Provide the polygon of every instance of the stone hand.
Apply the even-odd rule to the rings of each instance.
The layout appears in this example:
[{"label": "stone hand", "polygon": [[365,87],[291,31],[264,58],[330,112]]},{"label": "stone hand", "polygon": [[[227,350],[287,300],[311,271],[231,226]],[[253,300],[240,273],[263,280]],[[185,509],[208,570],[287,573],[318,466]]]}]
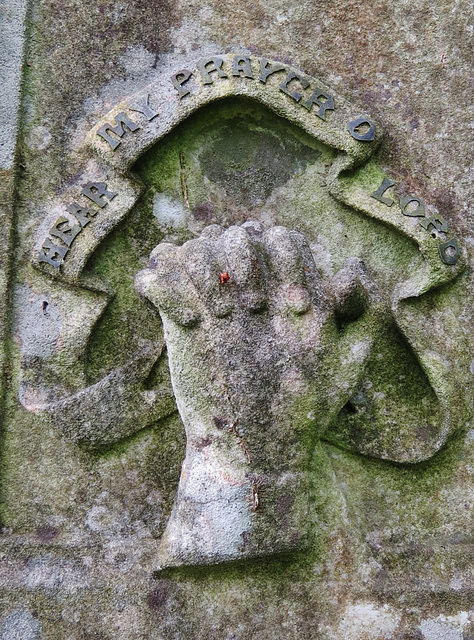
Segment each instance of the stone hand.
[{"label": "stone hand", "polygon": [[[175,505],[161,543],[158,562],[160,566],[209,563],[299,549],[308,543],[309,467],[315,443],[356,386],[384,310],[379,295],[359,260],[350,260],[332,283],[324,282],[315,265],[308,245],[303,235],[279,226],[263,231],[258,223],[252,222],[225,230],[217,226],[207,227],[199,238],[181,245],[159,244],[151,254],[149,267],[136,275],[136,289],[159,309],[163,322],[173,388],[187,437],[187,447]],[[338,320],[349,325],[340,335]]]}]

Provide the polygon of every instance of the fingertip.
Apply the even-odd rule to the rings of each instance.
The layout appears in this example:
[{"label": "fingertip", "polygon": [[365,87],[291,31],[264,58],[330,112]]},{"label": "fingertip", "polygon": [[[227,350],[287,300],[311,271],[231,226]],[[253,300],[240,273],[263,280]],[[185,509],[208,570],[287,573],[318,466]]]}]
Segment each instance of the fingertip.
[{"label": "fingertip", "polygon": [[313,255],[309,244],[306,238],[302,233],[295,231],[291,231],[290,234],[300,253],[303,268],[303,272],[306,283],[313,305],[322,308],[329,304],[330,297],[330,292],[321,275],[315,263]]},{"label": "fingertip", "polygon": [[178,246],[171,243],[160,243],[154,248],[150,254],[149,263],[149,268],[154,269],[158,267],[164,262],[163,266],[167,266],[165,264],[171,260],[174,260],[178,249]]},{"label": "fingertip", "polygon": [[177,256],[177,246],[164,243],[155,248],[150,257],[150,266],[137,273],[134,280],[135,289],[141,297],[150,301],[159,311],[161,315],[167,316],[176,323],[189,328],[199,322],[201,316],[199,308],[199,304],[187,275],[180,266]]},{"label": "fingertip", "polygon": [[157,278],[155,270],[147,268],[140,271],[135,275],[134,280],[134,287],[137,292],[141,297],[150,298],[150,294],[155,283]]},{"label": "fingertip", "polygon": [[275,302],[277,306],[285,307],[296,315],[303,315],[311,308],[311,299],[307,287],[303,259],[297,242],[289,230],[281,226],[276,226],[264,232],[264,244],[269,257],[271,273],[277,282]]},{"label": "fingertip", "polygon": [[257,221],[250,220],[252,221],[247,221],[243,223],[242,228],[254,239],[261,240],[263,233],[263,228],[261,224]]},{"label": "fingertip", "polygon": [[224,233],[224,229],[221,225],[213,224],[204,228],[201,233],[201,237],[207,239],[214,240],[220,237]]},{"label": "fingertip", "polygon": [[223,278],[225,271],[219,263],[218,256],[219,250],[220,234],[214,242],[204,236],[187,242],[178,251],[178,259],[187,273],[192,284],[198,296],[213,315],[217,317],[224,317],[232,311],[233,303],[230,293],[233,286],[231,282]]},{"label": "fingertip", "polygon": [[255,312],[263,310],[266,306],[266,288],[257,248],[253,240],[259,237],[259,232],[252,236],[248,229],[252,228],[255,232],[255,228],[248,223],[240,227],[234,226],[229,228],[224,234],[223,239],[226,261],[228,265],[232,280],[239,289],[239,297],[241,306]]}]

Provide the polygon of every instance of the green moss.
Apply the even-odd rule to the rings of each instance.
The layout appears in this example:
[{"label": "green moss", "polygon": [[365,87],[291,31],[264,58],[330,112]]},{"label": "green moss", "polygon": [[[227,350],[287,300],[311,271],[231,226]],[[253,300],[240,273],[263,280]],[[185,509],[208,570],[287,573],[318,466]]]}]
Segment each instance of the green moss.
[{"label": "green moss", "polygon": [[308,165],[316,162],[321,154],[320,145],[300,130],[270,113],[262,107],[244,100],[235,99],[222,101],[199,111],[168,136],[158,147],[152,149],[140,159],[134,168],[153,193],[164,192],[188,205],[194,221],[203,225],[216,222],[226,225],[252,217],[258,217],[257,212],[276,187],[281,187],[296,175],[303,173]]},{"label": "green moss", "polygon": [[106,280],[113,288],[115,295],[102,316],[95,326],[89,341],[87,357],[87,375],[91,382],[97,381],[113,369],[135,356],[143,340],[156,341],[162,338],[161,320],[156,310],[139,298],[134,288],[134,276],[144,265],[148,251],[160,241],[160,233],[144,221],[142,210],[135,210],[125,224],[103,242],[88,264],[89,272]]},{"label": "green moss", "polygon": [[[394,229],[336,201],[328,192],[325,175],[336,157],[335,151],[317,142],[293,125],[271,114],[261,107],[243,100],[224,100],[200,110],[142,157],[133,169],[149,187],[144,199],[147,209],[152,210],[154,194],[164,193],[181,206],[184,213],[182,221],[173,228],[158,220],[154,222],[174,241],[182,242],[208,224],[215,223],[225,225],[238,224],[247,219],[258,219],[268,225],[281,224],[305,233],[310,241],[317,242],[316,257],[322,260],[324,267],[337,271],[346,259],[355,255],[360,256],[375,273],[382,287],[392,288],[398,282],[409,277],[420,258],[416,244]],[[374,165],[368,173],[358,172],[349,178],[357,187],[370,188],[369,194],[382,172]]]},{"label": "green moss", "polygon": [[423,539],[430,535],[437,537],[440,529],[445,527],[449,522],[450,515],[441,505],[440,494],[452,480],[459,465],[459,451],[462,444],[459,438],[454,438],[437,454],[427,461],[413,465],[405,465],[377,460],[341,451],[328,444],[324,444],[337,476],[343,484],[346,500],[351,506],[353,520],[361,525],[365,531],[379,530],[382,522],[384,527],[408,542],[412,539]]},{"label": "green moss", "polygon": [[376,457],[395,457],[404,453],[408,455],[412,448],[423,450],[424,445],[436,440],[439,434],[440,416],[438,400],[425,374],[409,346],[394,325],[382,335],[375,347],[366,368],[364,377],[352,399],[347,403],[325,436],[330,441],[344,446],[353,447],[357,450]]}]

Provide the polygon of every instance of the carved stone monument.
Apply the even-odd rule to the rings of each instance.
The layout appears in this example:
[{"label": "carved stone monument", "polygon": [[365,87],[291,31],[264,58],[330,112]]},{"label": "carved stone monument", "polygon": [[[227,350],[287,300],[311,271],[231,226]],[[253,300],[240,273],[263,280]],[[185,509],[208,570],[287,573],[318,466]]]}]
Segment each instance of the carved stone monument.
[{"label": "carved stone monument", "polygon": [[[361,111],[363,95],[337,84],[338,56],[348,60],[346,50],[334,51],[316,79],[305,70],[306,55],[297,46],[250,47],[251,39],[234,39],[223,12],[214,26],[223,38],[188,37],[196,29],[154,2],[140,16],[140,7],[113,7],[121,24],[120,11],[130,12],[134,33],[117,35],[124,75],[99,70],[93,88],[71,41],[46,54],[51,6],[30,16],[12,4],[7,36],[20,47],[25,38],[24,72],[10,68],[9,96],[17,96],[13,125],[3,134],[6,167],[0,598],[0,638],[466,640],[474,636],[473,487],[474,431],[472,429],[472,280],[468,218],[460,214],[468,189],[460,178],[448,196],[440,195],[440,175],[421,179],[394,159],[404,125],[415,131],[433,117],[424,111],[419,120],[407,105],[402,115],[381,115],[403,82],[386,77],[386,92],[374,95]],[[64,75],[60,124],[49,125],[63,61],[70,51],[73,79]],[[283,35],[285,24],[298,33],[302,25],[288,13],[267,9]],[[337,34],[345,33],[347,19],[326,8],[321,25],[334,21]],[[403,147],[405,165],[419,168],[423,152]],[[159,11],[175,47],[157,40]],[[435,172],[440,159],[429,146],[426,170]],[[36,84],[51,67],[53,83],[41,92]],[[205,24],[208,9],[197,2],[196,26]],[[75,34],[88,20],[80,3]],[[311,19],[312,6],[299,9],[303,22]],[[399,128],[385,136],[379,120]],[[394,45],[372,45],[381,57]],[[460,144],[457,160],[460,172],[466,165]],[[108,35],[98,49],[111,55]],[[411,8],[397,1],[395,9],[410,15]],[[446,70],[447,58],[443,51],[438,65]]]}]

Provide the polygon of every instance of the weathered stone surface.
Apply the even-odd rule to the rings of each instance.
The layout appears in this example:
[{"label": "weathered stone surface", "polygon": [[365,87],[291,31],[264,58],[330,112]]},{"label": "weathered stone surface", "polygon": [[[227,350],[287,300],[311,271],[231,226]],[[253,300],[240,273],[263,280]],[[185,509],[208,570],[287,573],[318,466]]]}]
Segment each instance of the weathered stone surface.
[{"label": "weathered stone surface", "polygon": [[[472,8],[469,2],[331,2],[217,3],[189,2],[87,3],[32,0],[25,20],[23,3],[7,2],[2,26],[16,21],[14,53],[3,56],[14,73],[4,92],[13,120],[1,123],[9,159],[2,182],[2,326],[8,327],[2,380],[5,393],[1,445],[0,638],[58,638],[363,639],[467,640],[474,635],[473,473],[472,176]],[[353,139],[347,124],[360,116],[375,121],[374,142]],[[304,107],[315,87],[333,98],[335,107],[319,117],[317,103]],[[459,258],[453,266],[441,261],[438,246],[453,237],[459,241]],[[37,259],[46,237],[65,253],[56,266]],[[304,236],[311,252],[302,272],[291,232]],[[403,214],[403,196],[422,199],[425,209],[420,217]],[[210,529],[177,512],[187,497],[190,518],[208,512]],[[382,194],[392,206],[371,196],[387,176],[396,184]],[[180,96],[170,77],[187,68],[192,75],[175,83],[191,93]],[[21,77],[19,68],[23,24],[28,43]],[[193,459],[202,487],[185,474]],[[204,61],[221,57],[220,74]],[[260,82],[261,69],[282,67]],[[249,234],[250,220],[265,240]],[[229,244],[232,261],[219,262]],[[231,409],[222,383],[235,399]],[[317,275],[316,290],[304,282]],[[179,272],[169,279],[173,260]],[[258,263],[247,257],[257,249]]]},{"label": "weathered stone surface", "polygon": [[[205,228],[201,236],[178,247],[164,242],[151,253],[150,268],[137,274],[136,289],[159,308],[163,321],[173,388],[187,437],[187,448],[175,505],[158,551],[160,566],[209,564],[308,548],[309,526],[314,519],[309,506],[311,484],[319,481],[309,469],[316,438],[321,436],[353,394],[373,344],[383,330],[389,316],[378,288],[370,281],[360,260],[347,261],[333,287],[323,281],[314,263],[309,245],[303,235],[277,226],[264,231],[257,222],[250,222],[224,230],[216,225]],[[340,321],[351,319],[354,324],[338,336],[336,320],[336,299]],[[358,305],[349,299],[354,289],[365,299]]]}]

